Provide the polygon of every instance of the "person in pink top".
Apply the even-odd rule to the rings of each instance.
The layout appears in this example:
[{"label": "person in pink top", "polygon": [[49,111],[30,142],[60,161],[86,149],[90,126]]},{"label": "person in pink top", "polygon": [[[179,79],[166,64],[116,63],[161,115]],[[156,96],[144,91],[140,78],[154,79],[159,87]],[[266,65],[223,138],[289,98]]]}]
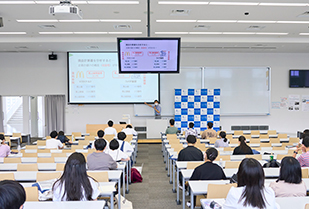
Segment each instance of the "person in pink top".
[{"label": "person in pink top", "polygon": [[0,147],[0,157],[3,158],[8,156],[10,152],[10,148],[5,142],[5,138],[3,134],[0,134],[0,140],[2,140]]},{"label": "person in pink top", "polygon": [[297,158],[296,157],[296,156],[298,153],[298,151],[302,150],[303,153],[296,159],[300,162],[301,167],[309,167],[309,136],[305,136],[302,142],[302,145],[299,147],[298,147],[296,151],[294,151],[293,157]]}]

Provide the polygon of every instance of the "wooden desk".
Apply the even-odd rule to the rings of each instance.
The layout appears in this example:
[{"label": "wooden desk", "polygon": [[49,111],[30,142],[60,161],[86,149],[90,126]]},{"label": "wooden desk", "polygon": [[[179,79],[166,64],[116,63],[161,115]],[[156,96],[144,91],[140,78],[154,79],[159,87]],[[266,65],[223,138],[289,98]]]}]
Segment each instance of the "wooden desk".
[{"label": "wooden desk", "polygon": [[61,209],[70,209],[85,208],[98,209],[102,209],[104,206],[106,201],[102,200],[99,201],[77,201],[57,202],[26,202],[24,205],[24,209],[43,209],[41,208],[48,209],[56,209],[54,208]]}]

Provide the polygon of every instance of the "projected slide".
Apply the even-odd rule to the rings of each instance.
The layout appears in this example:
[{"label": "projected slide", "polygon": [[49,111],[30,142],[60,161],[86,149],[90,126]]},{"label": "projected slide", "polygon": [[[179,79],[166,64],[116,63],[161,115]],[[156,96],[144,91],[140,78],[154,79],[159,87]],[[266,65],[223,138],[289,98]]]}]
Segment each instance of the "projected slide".
[{"label": "projected slide", "polygon": [[119,43],[119,56],[121,71],[122,73],[129,72],[177,72],[178,68],[178,60],[179,40],[159,40],[147,39],[143,40],[139,39],[136,40],[132,39],[125,40],[120,38]]},{"label": "projected slide", "polygon": [[129,103],[152,102],[156,99],[159,99],[159,90],[158,75],[154,74],[144,75],[146,74],[118,74],[118,60],[117,53],[98,53],[92,52],[88,53],[74,52],[68,52],[68,73],[69,95],[69,103],[74,103],[78,104],[83,103]]}]

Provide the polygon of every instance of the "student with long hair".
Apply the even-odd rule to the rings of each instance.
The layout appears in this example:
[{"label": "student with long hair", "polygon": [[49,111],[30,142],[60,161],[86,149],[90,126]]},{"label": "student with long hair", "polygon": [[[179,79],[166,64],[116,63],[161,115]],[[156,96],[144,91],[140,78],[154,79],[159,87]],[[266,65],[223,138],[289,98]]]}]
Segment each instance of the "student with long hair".
[{"label": "student with long hair", "polygon": [[76,153],[71,154],[67,160],[66,165],[65,163],[64,171],[60,179],[55,182],[52,188],[53,194],[53,201],[83,201],[96,200],[100,193],[99,188],[98,190],[99,185],[96,181],[87,175],[86,168],[86,161],[84,155],[80,153],[74,152]]},{"label": "student with long hair", "polygon": [[297,197],[306,196],[307,191],[305,183],[302,180],[302,176],[300,163],[294,157],[290,156],[288,157],[284,157],[281,162],[280,172],[279,177],[276,181],[277,182],[271,182],[270,187],[274,190],[276,197]]},{"label": "student with long hair", "polygon": [[233,154],[234,155],[240,155],[253,154],[252,150],[246,143],[246,138],[243,136],[241,136],[238,138],[240,145],[234,149]]},{"label": "student with long hair", "polygon": [[222,131],[219,133],[220,139],[216,140],[215,144],[213,145],[217,148],[222,147],[227,147],[229,146],[229,142],[227,138],[226,137],[226,132]]},{"label": "student with long hair", "polygon": [[22,185],[16,181],[10,180],[2,180],[4,181],[0,181],[0,208],[3,209],[22,209],[24,204],[26,200],[26,194],[24,189]]},{"label": "student with long hair", "polygon": [[224,209],[270,209],[276,209],[275,195],[272,189],[264,186],[264,180],[265,178],[264,171],[260,163],[256,160],[252,158],[245,158],[241,163],[238,170],[237,175],[237,188],[233,187],[230,190],[226,198],[226,200],[223,206]]}]

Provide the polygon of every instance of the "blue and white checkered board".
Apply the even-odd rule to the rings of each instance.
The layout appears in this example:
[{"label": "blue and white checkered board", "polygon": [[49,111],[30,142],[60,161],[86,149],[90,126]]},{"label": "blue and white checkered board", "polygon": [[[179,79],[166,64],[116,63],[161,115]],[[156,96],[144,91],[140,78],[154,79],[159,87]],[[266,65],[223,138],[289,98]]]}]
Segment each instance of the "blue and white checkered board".
[{"label": "blue and white checkered board", "polygon": [[213,129],[218,131],[220,126],[220,89],[175,89],[175,126],[179,128],[181,132],[185,131],[188,127],[189,122],[194,122],[194,128],[199,132],[203,131],[207,129],[207,122],[213,122]]}]

